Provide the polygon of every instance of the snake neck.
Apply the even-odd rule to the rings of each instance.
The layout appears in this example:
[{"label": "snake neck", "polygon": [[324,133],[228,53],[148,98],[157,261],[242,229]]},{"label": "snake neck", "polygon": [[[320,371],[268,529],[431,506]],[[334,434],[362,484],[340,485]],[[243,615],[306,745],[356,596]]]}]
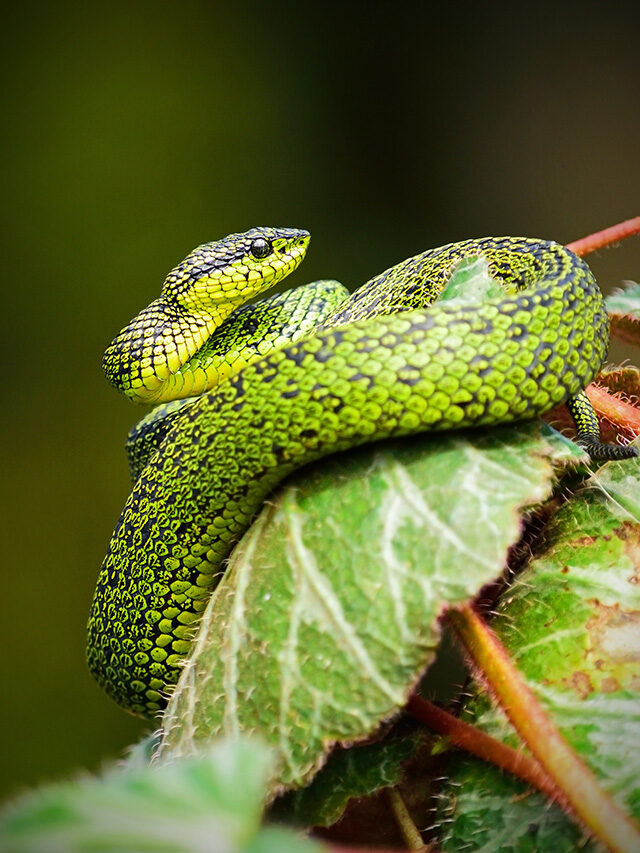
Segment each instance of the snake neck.
[{"label": "snake neck", "polygon": [[208,375],[202,359],[194,358],[213,333],[237,308],[289,275],[303,259],[309,240],[309,232],[299,229],[254,228],[242,234],[233,234],[221,240],[199,246],[169,273],[164,282],[161,296],[140,312],[118,335],[106,350],[103,360],[103,368],[108,379],[115,387],[136,402],[161,403],[198,394],[214,386],[221,379],[214,370]]},{"label": "snake neck", "polygon": [[102,364],[104,372],[112,385],[136,402],[157,403],[189,396],[203,391],[215,384],[215,378],[208,377],[193,358],[231,312],[234,306],[222,306],[214,312],[188,310],[162,296],[144,309],[123,329],[106,350]]}]

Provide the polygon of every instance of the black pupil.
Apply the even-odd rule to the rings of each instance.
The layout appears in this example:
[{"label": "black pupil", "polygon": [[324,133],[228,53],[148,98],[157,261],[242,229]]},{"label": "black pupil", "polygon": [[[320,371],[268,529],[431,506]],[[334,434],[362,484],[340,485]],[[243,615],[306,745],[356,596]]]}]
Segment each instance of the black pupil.
[{"label": "black pupil", "polygon": [[271,247],[268,241],[263,238],[258,238],[251,243],[251,252],[255,258],[260,259],[267,257],[271,252]]}]

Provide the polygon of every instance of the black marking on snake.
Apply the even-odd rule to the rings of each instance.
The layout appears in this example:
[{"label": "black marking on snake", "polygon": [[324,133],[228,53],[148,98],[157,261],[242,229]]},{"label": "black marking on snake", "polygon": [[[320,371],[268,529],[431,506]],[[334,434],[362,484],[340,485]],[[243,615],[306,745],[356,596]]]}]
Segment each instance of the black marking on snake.
[{"label": "black marking on snake", "polygon": [[315,360],[321,363],[325,363],[331,358],[333,354],[328,347],[323,347],[314,354]]},{"label": "black marking on snake", "polygon": [[270,383],[276,378],[277,374],[275,371],[268,373],[263,369],[259,369],[261,370],[257,370],[257,373],[263,383]]},{"label": "black marking on snake", "polygon": [[304,361],[307,356],[307,352],[302,349],[298,348],[285,350],[287,358],[292,361],[297,365],[295,366],[301,367]]},{"label": "black marking on snake", "polygon": [[419,383],[422,377],[418,371],[410,375],[403,375],[399,373],[397,375],[397,379],[403,384],[412,387]]}]

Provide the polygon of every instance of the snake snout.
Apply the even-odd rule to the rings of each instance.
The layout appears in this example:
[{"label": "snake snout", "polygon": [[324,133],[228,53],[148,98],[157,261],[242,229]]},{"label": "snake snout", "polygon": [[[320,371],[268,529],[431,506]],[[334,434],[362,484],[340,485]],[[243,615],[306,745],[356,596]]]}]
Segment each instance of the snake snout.
[{"label": "snake snout", "polygon": [[275,237],[272,244],[277,251],[284,254],[295,252],[305,251],[310,241],[310,233],[303,229],[292,229],[284,228],[275,230]]}]

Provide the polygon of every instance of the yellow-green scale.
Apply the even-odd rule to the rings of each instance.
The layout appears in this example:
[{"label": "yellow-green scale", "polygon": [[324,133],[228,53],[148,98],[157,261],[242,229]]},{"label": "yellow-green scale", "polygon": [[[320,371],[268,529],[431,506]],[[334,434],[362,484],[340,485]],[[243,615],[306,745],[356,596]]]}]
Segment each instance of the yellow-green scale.
[{"label": "yellow-green scale", "polygon": [[[587,264],[557,244],[523,239],[503,238],[469,241],[424,253],[377,277],[347,302],[315,333],[263,357],[200,398],[180,415],[138,480],[121,515],[100,574],[89,625],[88,661],[96,678],[116,701],[139,715],[151,715],[164,705],[164,688],[177,680],[193,629],[219,576],[225,559],[270,490],[293,469],[329,453],[386,437],[532,418],[581,391],[592,380],[604,358],[608,342],[608,323],[600,292]],[[442,302],[423,307],[435,298],[460,257],[483,254],[493,270],[522,292],[472,305]],[[407,302],[402,305],[400,291],[404,282]]]}]

